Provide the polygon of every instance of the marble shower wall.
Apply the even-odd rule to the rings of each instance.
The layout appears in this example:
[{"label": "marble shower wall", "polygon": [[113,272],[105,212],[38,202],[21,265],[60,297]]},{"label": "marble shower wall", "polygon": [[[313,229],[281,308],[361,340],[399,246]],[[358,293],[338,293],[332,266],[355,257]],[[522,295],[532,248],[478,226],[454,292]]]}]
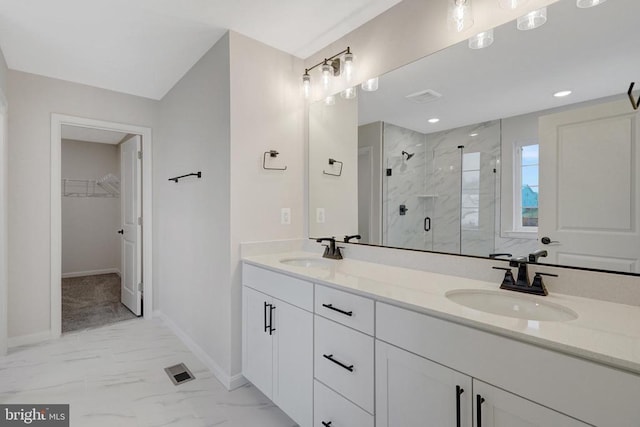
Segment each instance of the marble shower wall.
[{"label": "marble shower wall", "polygon": [[[535,250],[536,240],[502,237],[500,231],[500,182],[501,120],[496,120],[440,132],[425,134],[388,123],[383,123],[383,167],[392,171],[391,176],[383,175],[383,245],[387,246],[484,256],[494,252],[508,252],[517,255],[527,254]],[[429,231],[424,230],[425,218],[429,218],[431,227]],[[405,205],[407,210],[404,216],[399,213],[400,205]],[[407,160],[402,151],[413,153],[413,157]]]}]

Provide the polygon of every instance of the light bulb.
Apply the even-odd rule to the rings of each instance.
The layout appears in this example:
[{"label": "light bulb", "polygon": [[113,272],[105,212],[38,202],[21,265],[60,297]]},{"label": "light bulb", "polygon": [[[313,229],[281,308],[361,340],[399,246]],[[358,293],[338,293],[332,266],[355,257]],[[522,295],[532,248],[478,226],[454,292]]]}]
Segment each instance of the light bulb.
[{"label": "light bulb", "polygon": [[499,6],[504,9],[512,10],[516,9],[521,6],[528,2],[528,0],[498,0]]},{"label": "light bulb", "polygon": [[378,77],[376,77],[367,80],[361,84],[361,88],[365,91],[369,92],[376,91],[378,88]]},{"label": "light bulb", "polygon": [[345,99],[352,99],[356,98],[357,94],[357,92],[356,87],[351,87],[344,90],[340,93],[340,96]]},{"label": "light bulb", "polygon": [[492,28],[490,30],[476,34],[476,35],[468,39],[468,44],[469,48],[474,49],[480,49],[488,47],[494,42],[494,32]]},{"label": "light bulb", "polygon": [[302,78],[303,82],[303,93],[305,98],[307,99],[310,97],[311,89],[311,85],[310,76],[306,71]]},{"label": "light bulb", "polygon": [[465,31],[473,25],[474,21],[471,8],[471,0],[449,0],[448,21],[449,28],[455,31],[460,32]]},{"label": "light bulb", "polygon": [[539,27],[546,23],[547,19],[547,7],[540,8],[542,9],[535,10],[527,14],[517,18],[517,28],[522,31],[531,30]]},{"label": "light bulb", "polygon": [[605,2],[607,0],[577,0],[577,7],[580,8],[588,8],[596,6],[601,4]]},{"label": "light bulb", "polygon": [[336,104],[335,96],[331,95],[332,96],[327,96],[324,100],[324,104],[328,106],[332,106]]},{"label": "light bulb", "polygon": [[351,52],[347,52],[344,56],[344,61],[343,66],[344,76],[346,81],[349,82],[352,80],[354,72],[353,54]]},{"label": "light bulb", "polygon": [[330,65],[326,60],[322,66],[322,86],[325,91],[328,91],[330,87],[331,81],[331,77],[333,73],[333,69],[331,65]]}]

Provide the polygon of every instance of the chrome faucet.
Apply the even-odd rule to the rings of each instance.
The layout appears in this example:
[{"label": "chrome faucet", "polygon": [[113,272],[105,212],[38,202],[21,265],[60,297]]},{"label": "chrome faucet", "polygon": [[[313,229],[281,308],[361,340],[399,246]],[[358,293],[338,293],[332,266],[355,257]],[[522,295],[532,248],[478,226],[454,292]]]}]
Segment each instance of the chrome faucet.
[{"label": "chrome faucet", "polygon": [[340,260],[338,259],[343,259],[340,249],[342,247],[336,246],[336,242],[335,237],[325,237],[316,239],[316,242],[320,243],[324,241],[330,242],[328,245],[322,245],[326,247],[325,248],[323,255],[324,258],[333,259]]}]

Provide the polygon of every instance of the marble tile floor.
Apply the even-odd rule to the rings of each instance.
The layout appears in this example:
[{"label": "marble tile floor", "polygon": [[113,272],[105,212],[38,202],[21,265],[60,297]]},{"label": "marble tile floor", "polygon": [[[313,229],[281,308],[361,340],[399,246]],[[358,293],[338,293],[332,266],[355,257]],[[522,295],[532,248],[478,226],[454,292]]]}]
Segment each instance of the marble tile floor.
[{"label": "marble tile floor", "polygon": [[[189,351],[174,333],[159,320],[135,319],[97,328],[64,334],[60,339],[11,349],[8,355],[0,358],[0,403],[70,404],[70,426],[77,427],[179,426],[266,427],[292,427],[296,424],[252,385],[246,385],[229,393],[206,367]],[[195,374],[195,380],[174,387],[163,368],[182,362]]]},{"label": "marble tile floor", "polygon": [[115,273],[62,279],[62,333],[100,326],[124,320],[136,318],[137,317],[121,303],[121,284],[120,277]]}]

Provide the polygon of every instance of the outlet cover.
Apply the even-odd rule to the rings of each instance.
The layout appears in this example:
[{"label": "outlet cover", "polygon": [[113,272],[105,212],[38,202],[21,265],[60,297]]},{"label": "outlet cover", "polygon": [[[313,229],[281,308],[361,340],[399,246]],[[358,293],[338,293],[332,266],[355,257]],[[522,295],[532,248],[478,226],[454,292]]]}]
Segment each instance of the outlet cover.
[{"label": "outlet cover", "polygon": [[291,209],[289,208],[281,208],[281,224],[284,225],[290,225],[291,223]]},{"label": "outlet cover", "polygon": [[325,223],[325,209],[323,208],[317,208],[316,211],[316,223]]}]

